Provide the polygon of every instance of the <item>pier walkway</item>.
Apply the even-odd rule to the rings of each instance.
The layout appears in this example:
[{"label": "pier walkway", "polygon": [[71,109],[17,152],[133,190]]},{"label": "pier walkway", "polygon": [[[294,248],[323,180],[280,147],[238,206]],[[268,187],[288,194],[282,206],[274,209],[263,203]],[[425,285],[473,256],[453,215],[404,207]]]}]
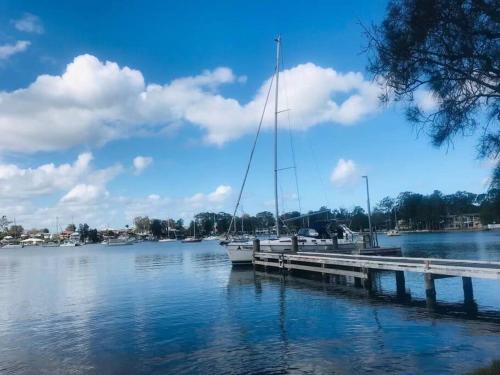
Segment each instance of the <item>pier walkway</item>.
[{"label": "pier walkway", "polygon": [[373,273],[377,271],[395,271],[396,279],[396,287],[398,295],[406,295],[404,272],[415,272],[424,274],[424,278],[427,303],[432,306],[436,301],[436,292],[434,280],[447,277],[462,277],[463,282],[464,300],[467,303],[473,302],[473,290],[471,278],[500,279],[500,262],[429,258],[422,258],[364,255],[354,255],[330,253],[296,252],[285,253],[267,252],[259,252],[259,243],[255,243],[253,264],[257,266],[275,268],[290,271],[297,270],[325,275],[334,275],[354,278],[354,285],[371,289]]}]

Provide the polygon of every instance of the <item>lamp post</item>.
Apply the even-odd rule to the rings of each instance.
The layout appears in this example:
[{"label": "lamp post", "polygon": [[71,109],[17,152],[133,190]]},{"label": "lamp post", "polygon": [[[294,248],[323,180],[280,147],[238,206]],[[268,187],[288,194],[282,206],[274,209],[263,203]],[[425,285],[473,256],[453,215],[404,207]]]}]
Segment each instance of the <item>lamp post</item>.
[{"label": "lamp post", "polygon": [[364,178],[366,182],[367,205],[368,213],[369,230],[370,236],[370,247],[374,248],[373,233],[371,221],[371,211],[370,202],[369,187],[368,176],[362,176],[362,178]]}]

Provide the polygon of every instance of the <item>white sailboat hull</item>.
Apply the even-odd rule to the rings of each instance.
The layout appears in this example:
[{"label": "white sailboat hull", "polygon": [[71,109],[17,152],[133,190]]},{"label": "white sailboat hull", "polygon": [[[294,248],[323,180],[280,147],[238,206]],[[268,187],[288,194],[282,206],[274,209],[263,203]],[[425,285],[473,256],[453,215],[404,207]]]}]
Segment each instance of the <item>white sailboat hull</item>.
[{"label": "white sailboat hull", "polygon": [[229,247],[229,245],[226,249],[228,255],[231,262],[236,265],[241,264],[251,264],[253,259],[253,249],[251,245],[249,250],[247,247]]},{"label": "white sailboat hull", "polygon": [[[318,239],[299,237],[298,240],[298,252],[330,252],[347,253],[355,250],[362,245],[355,242],[339,240],[337,248],[335,248],[332,239]],[[246,242],[231,242],[225,245],[228,256],[233,264],[251,263],[253,259],[253,241],[248,241]],[[284,238],[269,240],[260,240],[260,250],[263,252],[288,252],[292,251],[292,242],[291,238]]]}]

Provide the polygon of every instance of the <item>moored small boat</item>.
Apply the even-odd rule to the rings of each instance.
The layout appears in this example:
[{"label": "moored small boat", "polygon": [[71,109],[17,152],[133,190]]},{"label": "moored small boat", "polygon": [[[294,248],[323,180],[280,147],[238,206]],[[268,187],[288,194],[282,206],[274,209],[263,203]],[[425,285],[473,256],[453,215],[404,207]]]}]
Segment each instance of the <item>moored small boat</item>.
[{"label": "moored small boat", "polygon": [[0,247],[3,249],[8,249],[19,248],[23,248],[24,246],[23,244],[13,243],[8,243]]},{"label": "moored small boat", "polygon": [[202,238],[192,237],[187,237],[184,239],[180,241],[183,243],[188,243],[201,242],[202,240]]},{"label": "moored small boat", "polygon": [[107,240],[107,246],[118,246],[131,245],[136,241],[132,238],[119,237],[117,238],[111,238]]},{"label": "moored small boat", "polygon": [[77,242],[73,241],[66,241],[68,242],[64,242],[59,245],[61,247],[74,247],[79,246],[81,245]]}]

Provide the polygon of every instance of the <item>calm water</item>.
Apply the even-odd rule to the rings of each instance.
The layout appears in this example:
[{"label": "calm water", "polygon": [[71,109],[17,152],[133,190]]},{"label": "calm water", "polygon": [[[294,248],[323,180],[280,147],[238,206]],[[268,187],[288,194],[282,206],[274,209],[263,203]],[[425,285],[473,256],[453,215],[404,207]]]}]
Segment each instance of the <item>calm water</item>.
[{"label": "calm water", "polygon": [[[407,288],[411,291],[412,301],[405,304],[394,300],[394,276],[389,273],[380,275],[376,282],[378,293],[369,295],[364,290],[295,277],[232,269],[223,249],[213,241],[196,244],[164,243],[146,243],[114,248],[92,245],[76,248],[33,248],[0,250],[0,373],[56,374],[61,373],[122,374],[133,373],[361,373],[427,373],[460,374],[500,357],[500,281],[473,280],[475,296],[480,312],[476,319],[468,318],[461,312],[462,291],[461,280],[453,278],[436,280],[438,299],[446,309],[437,313],[428,312],[421,300],[423,293],[422,276],[407,274]],[[500,233],[482,233],[405,235],[398,238],[379,237],[380,243],[400,243],[407,255],[494,260],[500,260]]]}]

